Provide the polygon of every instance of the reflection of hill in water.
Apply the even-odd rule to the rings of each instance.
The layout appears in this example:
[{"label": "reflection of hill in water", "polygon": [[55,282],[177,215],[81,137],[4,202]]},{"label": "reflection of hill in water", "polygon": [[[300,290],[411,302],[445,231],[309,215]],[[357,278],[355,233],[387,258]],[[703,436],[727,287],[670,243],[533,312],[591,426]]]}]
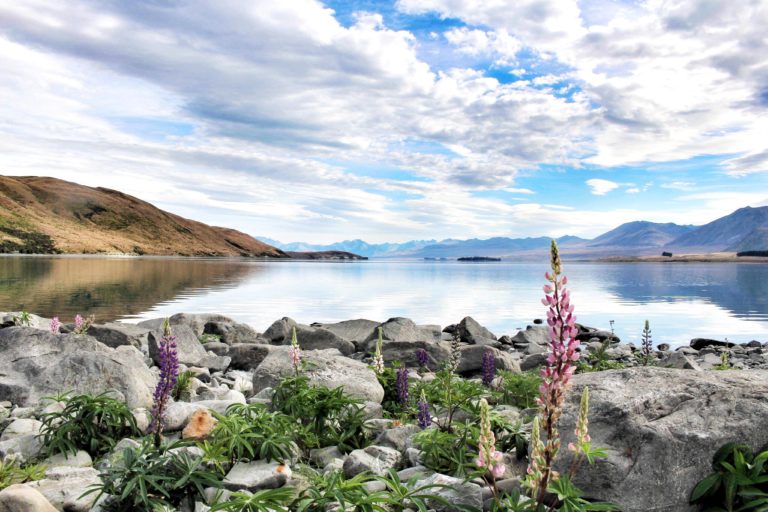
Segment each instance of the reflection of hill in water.
[{"label": "reflection of hill in water", "polygon": [[25,310],[47,316],[58,315],[67,320],[77,313],[92,314],[101,322],[140,313],[161,302],[172,300],[187,291],[205,289],[220,289],[232,287],[261,268],[256,265],[249,265],[246,261],[226,260],[143,258],[112,259],[108,258],[4,257],[0,259],[0,311]]},{"label": "reflection of hill in water", "polygon": [[737,317],[756,316],[768,318],[768,265],[754,264],[734,264],[730,263],[718,264],[679,264],[675,263],[653,264],[631,264],[605,265],[605,283],[609,291],[627,302],[638,303],[666,301],[672,302],[699,299],[709,302],[728,311]]}]

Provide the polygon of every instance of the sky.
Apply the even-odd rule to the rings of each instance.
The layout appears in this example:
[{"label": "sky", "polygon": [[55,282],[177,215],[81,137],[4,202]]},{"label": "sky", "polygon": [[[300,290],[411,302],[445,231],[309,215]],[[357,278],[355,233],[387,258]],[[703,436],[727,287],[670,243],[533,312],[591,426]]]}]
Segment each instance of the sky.
[{"label": "sky", "polygon": [[768,204],[768,0],[328,0],[138,0],[70,1],[20,0],[0,4],[0,174],[52,176],[87,185],[115,188],[187,217],[286,242],[328,243],[357,237],[373,243],[425,239],[580,235],[589,238],[634,219],[700,225],[743,207]]}]

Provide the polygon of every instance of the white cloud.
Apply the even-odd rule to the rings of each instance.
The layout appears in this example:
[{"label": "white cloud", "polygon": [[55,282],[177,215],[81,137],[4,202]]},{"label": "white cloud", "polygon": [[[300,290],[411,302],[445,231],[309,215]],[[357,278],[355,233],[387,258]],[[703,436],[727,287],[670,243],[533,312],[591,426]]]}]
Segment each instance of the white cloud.
[{"label": "white cloud", "polygon": [[[605,166],[648,160],[677,160],[699,154],[730,154],[726,169],[736,176],[764,171],[768,66],[762,29],[768,20],[764,3],[728,2],[697,10],[694,1],[648,2],[602,10],[569,0],[478,2],[467,0],[400,0],[397,7],[407,13],[433,11],[477,26],[438,32],[420,43],[411,32],[388,28],[379,13],[359,13],[348,27],[339,23],[328,8],[314,0],[161,4],[148,2],[96,3],[80,0],[63,3],[30,0],[0,4],[0,70],[0,164],[6,173],[52,175],[87,184],[116,187],[182,214],[277,238],[323,242],[361,236],[372,241],[448,236],[595,234],[620,222],[649,216],[630,209],[615,215],[530,203],[513,205],[473,193],[490,189],[532,195],[522,178],[543,164],[566,168],[586,161]],[[478,70],[457,66],[429,67],[420,54],[422,44],[446,44],[459,52],[513,68],[521,80],[505,84]],[[391,167],[409,176],[393,178],[348,170],[356,166]],[[428,141],[454,154],[410,152],[407,140]],[[603,195],[619,187],[640,188],[603,179],[590,190]],[[675,220],[675,211],[657,211],[659,221]]]},{"label": "white cloud", "polygon": [[641,189],[636,187],[631,187],[633,188],[627,188],[625,192],[630,194],[634,194],[641,193]]},{"label": "white cloud", "polygon": [[591,179],[586,181],[586,184],[590,187],[592,195],[605,195],[610,192],[618,188],[619,184],[609,180],[601,179]]}]

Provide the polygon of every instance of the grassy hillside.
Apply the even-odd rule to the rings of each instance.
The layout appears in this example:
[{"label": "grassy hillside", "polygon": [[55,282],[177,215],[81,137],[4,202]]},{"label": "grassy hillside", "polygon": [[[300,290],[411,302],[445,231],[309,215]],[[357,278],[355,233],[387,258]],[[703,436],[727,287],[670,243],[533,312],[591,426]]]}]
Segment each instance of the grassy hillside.
[{"label": "grassy hillside", "polygon": [[107,188],[92,188],[52,178],[36,177],[0,177],[0,253],[124,253],[154,255],[218,256],[261,256],[281,258],[287,257],[283,252],[250,236],[235,230],[210,226],[166,212],[134,197]]}]

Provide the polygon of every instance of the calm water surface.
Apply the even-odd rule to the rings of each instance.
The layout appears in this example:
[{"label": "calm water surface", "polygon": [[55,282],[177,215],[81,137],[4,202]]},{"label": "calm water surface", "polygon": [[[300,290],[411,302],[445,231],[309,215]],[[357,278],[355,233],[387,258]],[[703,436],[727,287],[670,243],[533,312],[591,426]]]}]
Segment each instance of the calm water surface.
[{"label": "calm water surface", "polygon": [[[182,312],[218,312],[263,330],[279,317],[290,316],[303,323],[335,321],[354,318],[382,320],[395,316],[407,316],[419,323],[450,324],[469,314],[498,335],[510,334],[546,313],[540,301],[546,263],[471,263],[408,261],[326,262],[273,262],[221,259],[61,257],[7,257],[0,257],[0,311],[25,309],[46,316],[73,317],[76,313],[93,314],[101,321],[117,319],[135,321]],[[617,333],[626,341],[637,341],[645,319],[650,319],[655,341],[686,345],[692,337],[728,338],[735,341],[768,340],[768,264],[704,263],[676,264],[565,263],[579,322],[606,328],[613,319]]]}]

